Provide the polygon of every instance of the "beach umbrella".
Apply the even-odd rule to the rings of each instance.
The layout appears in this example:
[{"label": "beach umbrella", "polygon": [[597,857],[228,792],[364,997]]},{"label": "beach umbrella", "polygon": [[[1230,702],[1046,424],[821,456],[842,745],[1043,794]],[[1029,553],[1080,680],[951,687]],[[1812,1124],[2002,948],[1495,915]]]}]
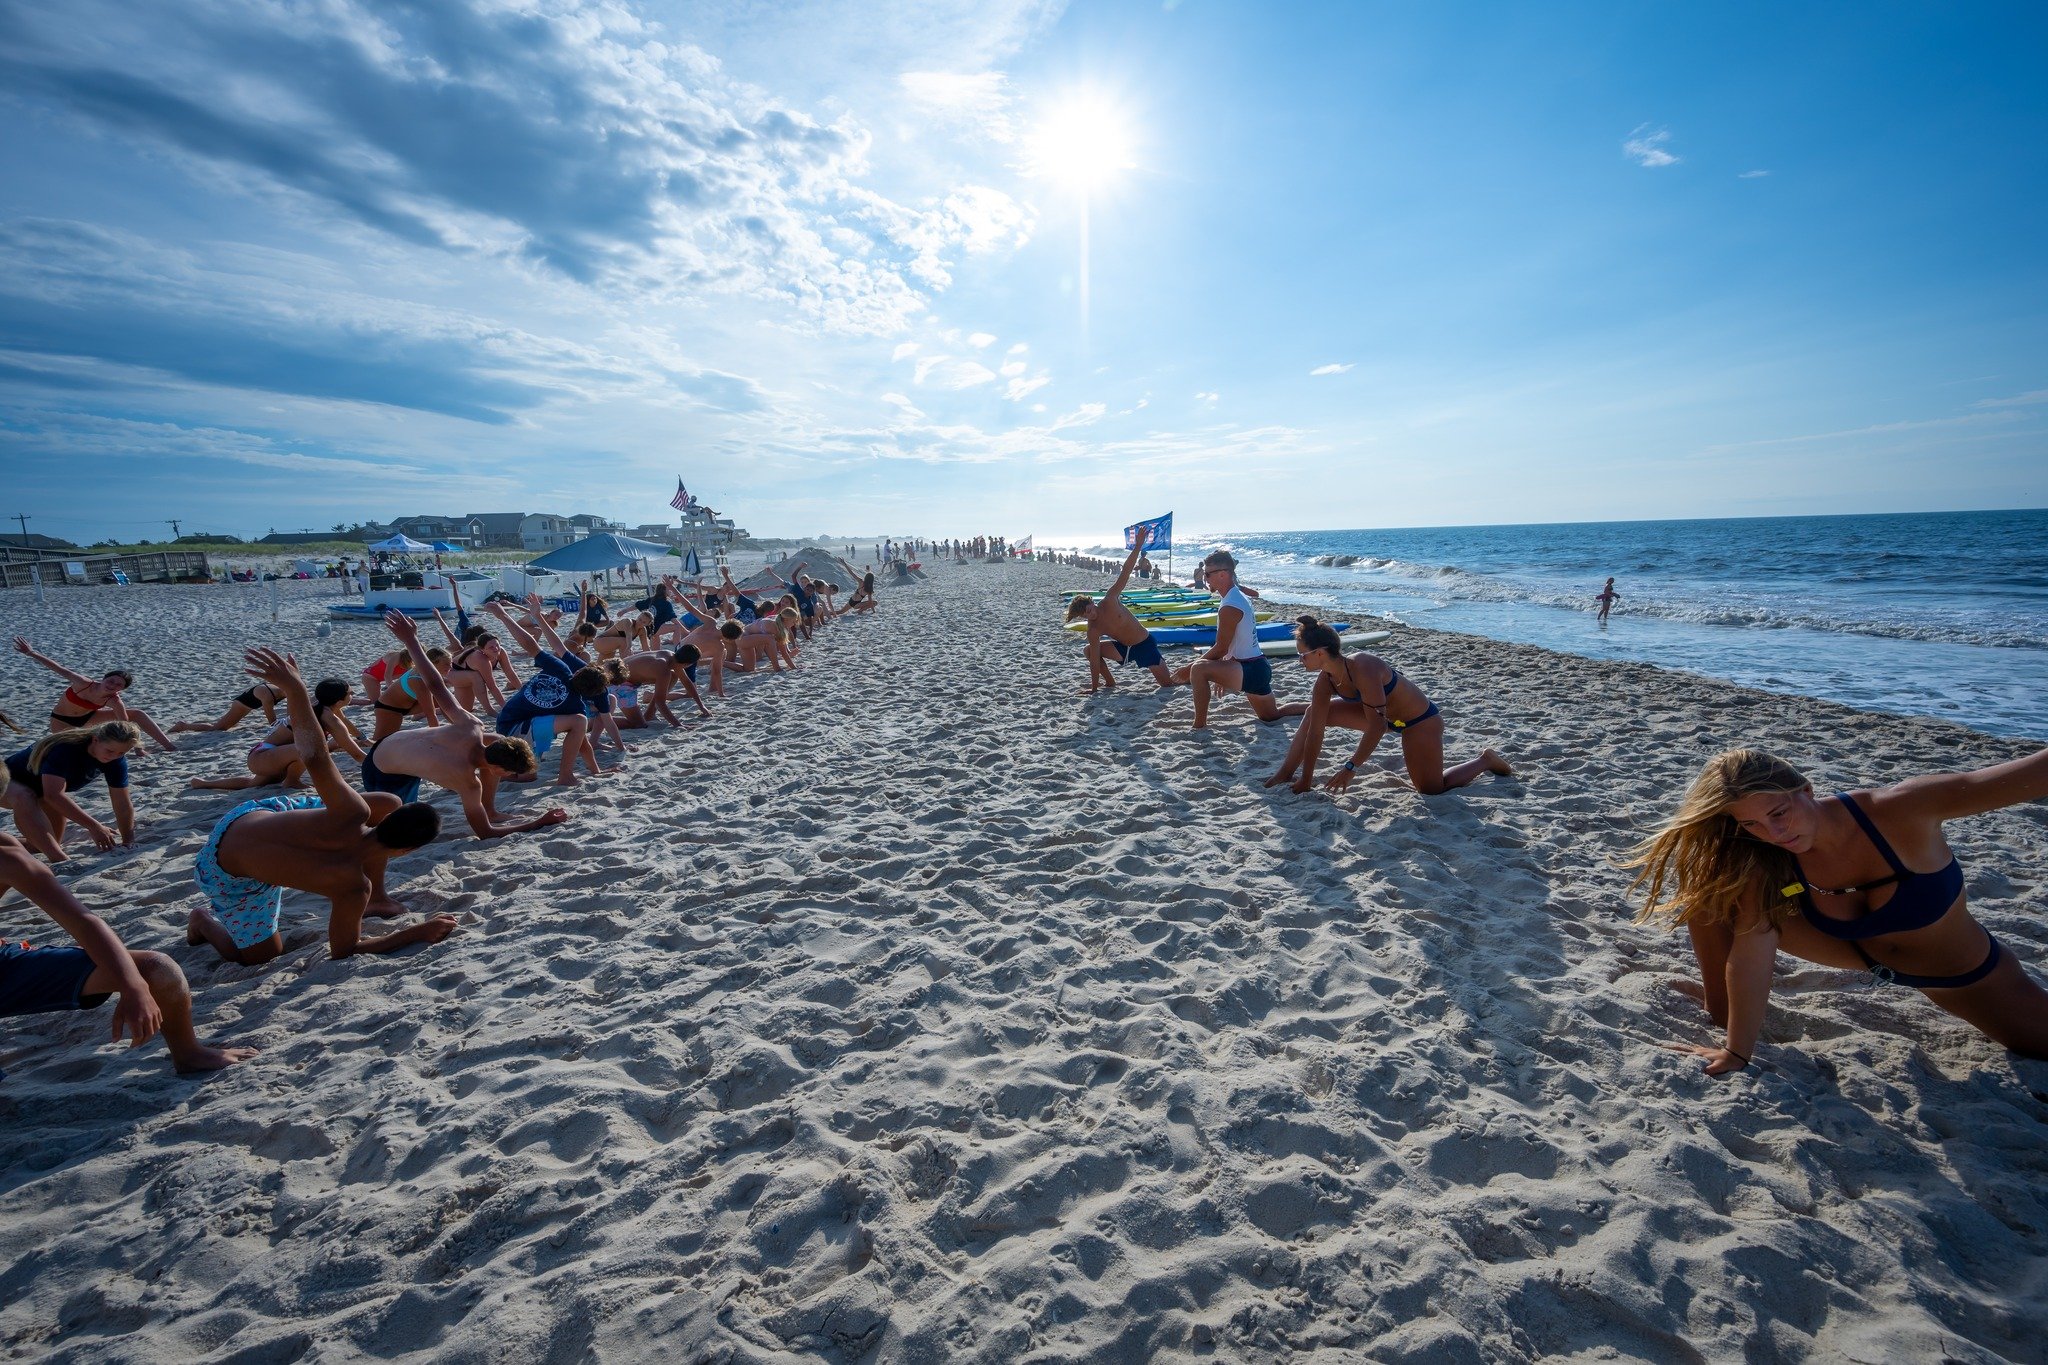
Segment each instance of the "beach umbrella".
[{"label": "beach umbrella", "polygon": [[583,538],[538,557],[529,563],[528,569],[567,573],[586,573],[621,568],[635,561],[667,556],[671,552],[667,546],[613,533],[601,533]]},{"label": "beach umbrella", "polygon": [[437,540],[432,543],[431,549],[437,554],[462,553],[464,548],[442,540]]},{"label": "beach umbrella", "polygon": [[438,547],[432,544],[418,541],[400,533],[379,542],[368,545],[367,549],[374,552],[430,552]]}]

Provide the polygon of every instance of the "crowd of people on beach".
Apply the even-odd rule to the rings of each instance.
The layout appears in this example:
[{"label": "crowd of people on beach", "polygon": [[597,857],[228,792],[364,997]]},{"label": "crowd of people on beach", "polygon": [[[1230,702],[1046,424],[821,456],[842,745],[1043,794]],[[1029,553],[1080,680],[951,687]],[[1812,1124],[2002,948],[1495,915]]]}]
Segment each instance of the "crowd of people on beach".
[{"label": "crowd of people on beach", "polygon": [[[291,656],[267,646],[245,652],[248,683],[215,718],[162,725],[122,699],[135,677],[125,668],[87,675],[14,638],[17,651],[65,681],[43,735],[6,758],[4,801],[18,833],[0,833],[0,890],[16,889],[72,937],[75,947],[0,943],[0,1016],[95,1008],[115,997],[112,1033],[138,1046],[161,1033],[180,1072],[220,1069],[254,1054],[248,1047],[212,1047],[198,1041],[186,976],[168,955],[129,948],[54,875],[74,828],[101,851],[134,843],[137,824],[127,761],[147,737],[168,752],[176,734],[231,731],[260,712],[264,734],[244,755],[242,772],[191,781],[199,790],[277,790],[247,797],[221,815],[194,859],[193,876],[204,903],[188,912],[185,941],[241,965],[263,965],[286,951],[281,904],[288,888],[326,898],[328,950],[334,959],[440,941],[457,927],[454,917],[435,914],[384,932],[367,932],[365,922],[406,915],[386,887],[387,864],[441,835],[442,813],[421,795],[427,783],[453,794],[474,837],[487,841],[568,821],[564,805],[515,819],[497,809],[503,784],[539,781],[541,759],[559,752],[554,784],[562,790],[627,765],[627,731],[712,716],[706,698],[727,698],[727,675],[788,672],[819,629],[877,608],[875,574],[862,574],[842,604],[839,585],[819,574],[763,572],[771,587],[744,590],[722,566],[716,585],[663,576],[643,598],[617,606],[582,583],[571,611],[531,595],[523,603],[489,600],[474,619],[451,590],[452,623],[438,610],[432,619],[445,644],[429,644],[407,614],[385,613],[391,643],[354,678],[305,679]],[[97,781],[107,788],[113,829],[81,805],[81,795]],[[353,782],[337,760],[337,750],[358,767]],[[368,733],[349,712],[367,710]]]},{"label": "crowd of people on beach", "polygon": [[[250,1053],[198,1041],[183,972],[164,954],[130,950],[51,874],[74,828],[100,850],[134,842],[138,815],[128,789],[128,759],[146,740],[170,751],[176,734],[230,731],[260,712],[265,730],[235,773],[192,780],[201,789],[279,791],[246,798],[220,816],[193,865],[206,904],[189,912],[186,941],[248,966],[282,954],[281,900],[288,887],[327,898],[329,954],[337,958],[439,941],[456,927],[445,914],[374,934],[364,924],[405,914],[385,888],[388,863],[440,835],[441,812],[420,798],[425,783],[453,793],[474,838],[496,839],[569,820],[563,805],[509,819],[496,804],[504,784],[539,781],[541,760],[557,752],[554,784],[565,791],[625,764],[628,731],[708,716],[730,673],[785,672],[826,623],[876,609],[875,573],[865,574],[843,604],[826,578],[769,574],[774,589],[747,593],[722,571],[715,586],[664,577],[628,608],[582,587],[572,608],[491,600],[474,619],[453,593],[454,622],[435,611],[436,644],[406,615],[387,614],[391,643],[354,678],[305,679],[290,657],[267,647],[247,651],[248,684],[214,718],[163,724],[122,699],[135,678],[123,668],[88,676],[15,641],[15,648],[65,681],[43,736],[7,758],[4,798],[20,837],[0,834],[0,886],[18,889],[74,938],[75,949],[0,945],[0,1015],[95,1007],[115,995],[114,1032],[138,1043],[161,1032],[181,1071],[224,1067]],[[1821,796],[1791,762],[1755,749],[1733,749],[1709,759],[1672,815],[1624,861],[1643,897],[1639,916],[1686,927],[1699,971],[1687,988],[1723,1035],[1717,1044],[1673,1043],[1719,1076],[1754,1066],[1778,952],[1913,989],[2018,1054],[2048,1058],[2048,994],[1969,912],[1962,872],[1941,831],[1944,822],[2048,796],[2048,750],[1988,768]],[[1331,730],[1357,731],[1357,745],[1321,782],[1325,792],[1345,791],[1391,733],[1415,791],[1433,797],[1515,769],[1493,748],[1447,765],[1444,712],[1417,680],[1309,613],[1296,617],[1287,644],[1309,685],[1306,700],[1280,701],[1256,596],[1225,549],[1201,559],[1193,583],[1213,596],[1213,636],[1198,657],[1175,669],[1125,595],[1149,562],[1142,528],[1106,591],[1074,594],[1065,614],[1082,628],[1088,695],[1115,689],[1115,665],[1136,664],[1162,689],[1189,688],[1194,731],[1206,730],[1218,700],[1240,693],[1259,722],[1300,721],[1268,787],[1310,793]],[[922,553],[998,559],[1008,551],[1001,538],[877,543],[878,566]],[[107,786],[112,828],[79,802],[93,782]],[[336,751],[358,766],[356,782],[344,775]],[[368,708],[367,735],[349,712]]]},{"label": "crowd of people on beach", "polygon": [[[1672,1047],[1701,1056],[1707,1074],[1720,1076],[1754,1065],[1778,952],[1911,989],[2025,1057],[2048,1058],[2048,994],[1969,912],[1961,869],[1942,833],[1943,822],[2048,797],[2048,750],[1994,767],[1821,796],[1788,760],[1742,747],[1709,759],[1673,815],[1624,862],[1644,898],[1639,917],[1686,927],[1700,977],[1686,986],[1724,1035],[1718,1044],[1676,1043]],[[1281,766],[1264,785],[1310,792],[1324,739],[1332,726],[1360,732],[1356,749],[1322,784],[1330,792],[1343,791],[1389,733],[1398,735],[1408,776],[1418,793],[1433,796],[1467,785],[1486,773],[1513,777],[1513,767],[1494,749],[1446,767],[1443,712],[1413,679],[1376,654],[1347,647],[1336,629],[1309,614],[1296,618],[1291,650],[1312,681],[1308,701],[1278,702],[1271,664],[1258,638],[1255,593],[1240,583],[1235,557],[1221,549],[1202,559],[1194,583],[1216,595],[1214,643],[1188,666],[1171,670],[1149,628],[1123,599],[1147,542],[1143,525],[1108,591],[1077,594],[1068,603],[1067,621],[1085,623],[1086,695],[1116,687],[1112,664],[1134,664],[1149,671],[1159,688],[1191,687],[1194,730],[1206,729],[1213,698],[1241,692],[1259,722],[1301,718]],[[1618,595],[1610,577],[1598,599],[1602,625]]]}]

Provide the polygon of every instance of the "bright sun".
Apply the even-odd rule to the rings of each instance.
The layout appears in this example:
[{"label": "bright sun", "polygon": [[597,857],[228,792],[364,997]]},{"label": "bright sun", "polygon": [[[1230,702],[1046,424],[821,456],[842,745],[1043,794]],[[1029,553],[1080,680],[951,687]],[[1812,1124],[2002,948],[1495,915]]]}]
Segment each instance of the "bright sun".
[{"label": "bright sun", "polygon": [[1026,144],[1030,173],[1078,191],[1094,189],[1133,165],[1134,142],[1127,118],[1111,102],[1094,93],[1070,96],[1051,109],[1029,136]]}]

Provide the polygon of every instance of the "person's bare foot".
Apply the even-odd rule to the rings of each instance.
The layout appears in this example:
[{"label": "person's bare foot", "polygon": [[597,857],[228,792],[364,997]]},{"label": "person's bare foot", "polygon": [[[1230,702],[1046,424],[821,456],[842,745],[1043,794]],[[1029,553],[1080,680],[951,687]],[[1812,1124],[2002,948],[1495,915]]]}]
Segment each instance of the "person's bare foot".
[{"label": "person's bare foot", "polygon": [[1291,783],[1291,791],[1297,794],[1305,794],[1312,790],[1312,781],[1307,778],[1301,778]]},{"label": "person's bare foot", "polygon": [[252,1047],[217,1048],[200,1045],[189,1051],[174,1057],[174,1067],[179,1074],[194,1074],[220,1070],[257,1056],[259,1050]]},{"label": "person's bare foot", "polygon": [[200,922],[201,911],[196,909],[188,913],[188,918],[185,939],[188,946],[197,946],[206,941],[198,926]]},{"label": "person's bare foot", "polygon": [[1483,751],[1481,758],[1488,771],[1501,776],[1514,776],[1514,771],[1511,766],[1499,752],[1490,748]]},{"label": "person's bare foot", "polygon": [[572,774],[559,776],[555,781],[555,785],[566,787],[571,787],[580,785],[580,780]]},{"label": "person's bare foot", "polygon": [[367,903],[363,912],[366,917],[383,918],[392,918],[405,914],[405,906],[388,896],[373,899]]},{"label": "person's bare foot", "polygon": [[1293,781],[1294,775],[1292,770],[1283,770],[1264,780],[1263,787],[1272,788]]}]

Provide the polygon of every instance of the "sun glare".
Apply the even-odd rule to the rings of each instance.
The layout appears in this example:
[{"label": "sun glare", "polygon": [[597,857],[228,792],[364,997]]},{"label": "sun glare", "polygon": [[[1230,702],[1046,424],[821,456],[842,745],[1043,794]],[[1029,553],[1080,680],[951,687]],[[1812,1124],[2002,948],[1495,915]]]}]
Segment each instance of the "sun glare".
[{"label": "sun glare", "polygon": [[1134,141],[1127,118],[1111,102],[1093,93],[1070,96],[1047,112],[1027,141],[1030,173],[1077,191],[1093,190],[1133,166]]}]

